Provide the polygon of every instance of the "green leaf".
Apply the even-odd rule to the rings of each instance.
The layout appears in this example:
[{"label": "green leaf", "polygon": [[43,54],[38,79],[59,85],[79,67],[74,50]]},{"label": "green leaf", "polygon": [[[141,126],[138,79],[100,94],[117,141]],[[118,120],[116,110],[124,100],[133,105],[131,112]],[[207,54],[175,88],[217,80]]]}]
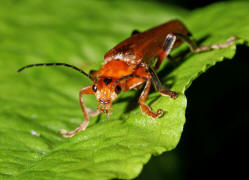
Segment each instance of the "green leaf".
[{"label": "green leaf", "polygon": [[[159,74],[164,84],[171,84],[172,88],[181,94],[175,101],[167,97],[162,97],[156,92],[152,92],[149,96],[147,102],[155,110],[162,108],[166,114],[161,118],[154,120],[141,114],[137,101],[140,92],[131,91],[121,94],[118,100],[114,103],[112,116],[108,119],[103,115],[91,119],[90,125],[87,130],[70,139],[66,139],[57,133],[61,129],[73,130],[84,120],[78,102],[78,93],[81,88],[92,83],[77,72],[61,68],[40,68],[28,70],[18,75],[16,70],[26,64],[48,62],[63,62],[73,64],[86,70],[100,68],[104,53],[122,40],[128,37],[133,29],[145,30],[151,27],[175,18],[181,19],[187,26],[197,40],[208,36],[202,44],[221,43],[231,36],[236,35],[240,37],[238,43],[249,42],[249,29],[248,2],[234,2],[214,4],[208,7],[191,12],[164,4],[126,1],[98,1],[84,2],[79,0],[71,1],[40,1],[26,0],[21,2],[3,0],[0,7],[0,112],[0,179],[105,179],[120,178],[127,179],[136,177],[141,171],[144,164],[148,162],[152,154],[157,155],[175,148],[180,138],[185,121],[186,98],[183,93],[191,84],[191,82],[210,67],[225,59],[231,59],[235,53],[235,45],[222,49],[199,54],[188,54],[181,63],[175,64],[170,72],[162,68]],[[95,97],[85,96],[84,99],[87,105],[92,108],[96,107]],[[30,133],[37,132],[41,136],[35,136]]]}]

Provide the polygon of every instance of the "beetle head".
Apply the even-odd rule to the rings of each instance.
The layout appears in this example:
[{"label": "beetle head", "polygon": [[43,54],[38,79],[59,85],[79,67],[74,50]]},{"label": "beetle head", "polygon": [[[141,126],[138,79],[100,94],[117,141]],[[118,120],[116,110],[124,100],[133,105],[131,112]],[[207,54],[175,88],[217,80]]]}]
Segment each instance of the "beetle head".
[{"label": "beetle head", "polygon": [[112,106],[111,106],[113,102],[117,97],[120,92],[122,91],[121,84],[119,83],[117,83],[116,79],[111,78],[107,77],[102,77],[104,78],[100,78],[92,87],[92,89],[95,94],[96,98],[99,103],[97,107],[97,108],[100,112],[105,113],[106,113],[108,117],[112,112]]}]

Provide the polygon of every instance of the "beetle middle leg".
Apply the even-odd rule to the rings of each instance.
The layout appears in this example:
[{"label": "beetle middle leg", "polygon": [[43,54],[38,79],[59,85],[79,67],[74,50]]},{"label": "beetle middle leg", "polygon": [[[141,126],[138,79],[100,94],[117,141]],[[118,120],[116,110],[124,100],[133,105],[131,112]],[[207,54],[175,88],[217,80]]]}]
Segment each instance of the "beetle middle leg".
[{"label": "beetle middle leg", "polygon": [[163,49],[159,56],[158,55],[158,59],[154,68],[156,71],[159,68],[163,60],[168,56],[171,51],[176,40],[176,36],[172,34],[168,34],[166,37],[163,47]]},{"label": "beetle middle leg", "polygon": [[88,107],[87,109],[82,98],[82,95],[87,94],[94,94],[93,90],[92,89],[92,85],[85,87],[80,90],[79,97],[80,104],[85,120],[79,127],[74,130],[70,132],[67,132],[69,131],[63,129],[58,132],[66,137],[71,137],[78,133],[78,132],[83,131],[87,128],[90,118],[90,116],[95,116],[99,114],[100,112],[98,110],[95,112],[91,111]]},{"label": "beetle middle leg", "polygon": [[166,88],[160,81],[157,75],[152,68],[148,67],[150,68],[148,69],[151,75],[151,79],[153,84],[156,91],[159,91],[162,96],[169,96],[169,97],[174,99],[179,95],[174,91],[173,91],[166,89]]},{"label": "beetle middle leg", "polygon": [[[126,91],[130,89],[136,88],[140,87],[143,83],[146,83],[144,89],[141,94],[138,102],[139,102],[142,113],[147,115],[153,118],[157,118],[161,116],[162,116],[163,112],[161,109],[158,109],[157,112],[153,112],[149,106],[145,104],[146,99],[150,90],[151,84],[151,82],[157,82],[159,83],[156,83],[161,85],[160,87],[162,88],[155,88],[160,91],[160,93],[164,95],[168,95],[173,98],[177,96],[177,93],[165,89],[157,77],[158,81],[154,81],[155,77],[154,71],[144,63],[143,63],[136,69],[135,73],[128,77],[131,78],[127,80],[125,84],[124,89]],[[158,86],[155,87],[159,87],[159,85]]]}]

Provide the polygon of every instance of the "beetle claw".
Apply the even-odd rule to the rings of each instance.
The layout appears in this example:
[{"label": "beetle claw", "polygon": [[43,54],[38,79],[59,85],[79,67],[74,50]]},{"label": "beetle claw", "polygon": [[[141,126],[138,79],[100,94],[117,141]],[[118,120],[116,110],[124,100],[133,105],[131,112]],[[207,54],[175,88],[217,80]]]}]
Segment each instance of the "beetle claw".
[{"label": "beetle claw", "polygon": [[157,118],[161,117],[163,114],[163,110],[162,109],[158,109],[156,115],[157,113]]}]

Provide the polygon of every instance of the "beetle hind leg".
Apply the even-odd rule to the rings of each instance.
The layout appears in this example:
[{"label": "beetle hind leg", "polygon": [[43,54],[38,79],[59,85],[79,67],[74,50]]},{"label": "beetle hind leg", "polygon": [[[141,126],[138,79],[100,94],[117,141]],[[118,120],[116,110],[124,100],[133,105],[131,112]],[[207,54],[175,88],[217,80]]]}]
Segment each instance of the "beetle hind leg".
[{"label": "beetle hind leg", "polygon": [[162,62],[170,53],[176,40],[176,36],[173,34],[168,34],[166,37],[163,47],[162,51],[158,57],[158,59],[154,68],[156,71],[159,68]]},{"label": "beetle hind leg", "polygon": [[213,44],[204,46],[200,46],[193,50],[195,51],[192,51],[196,53],[200,52],[203,52],[215,49],[219,49],[226,48],[230,46],[234,43],[237,38],[237,36],[230,36],[232,37],[228,38],[226,42],[218,44]]},{"label": "beetle hind leg", "polygon": [[[226,42],[218,44],[205,45],[201,46],[197,46],[195,42],[191,39],[189,35],[186,35],[178,33],[172,33],[174,34],[169,34],[167,35],[163,46],[163,50],[158,57],[157,63],[156,64],[154,68],[156,71],[160,66],[160,65],[164,59],[168,56],[172,49],[177,38],[185,42],[188,46],[191,51],[191,52],[196,53],[210,51],[210,50],[226,48],[230,46],[234,43],[237,38],[237,36],[232,36],[229,38],[228,38]],[[177,60],[183,56],[181,54],[180,56],[174,57],[169,57],[170,60],[175,59]]]},{"label": "beetle hind leg", "polygon": [[196,53],[210,51],[210,50],[226,48],[230,46],[234,43],[237,38],[237,36],[232,36],[229,38],[228,38],[226,42],[218,44],[214,44],[201,46],[197,46],[195,42],[188,36],[184,35],[185,34],[174,33],[174,35],[185,42],[186,42],[189,47],[191,51],[191,52]]}]

